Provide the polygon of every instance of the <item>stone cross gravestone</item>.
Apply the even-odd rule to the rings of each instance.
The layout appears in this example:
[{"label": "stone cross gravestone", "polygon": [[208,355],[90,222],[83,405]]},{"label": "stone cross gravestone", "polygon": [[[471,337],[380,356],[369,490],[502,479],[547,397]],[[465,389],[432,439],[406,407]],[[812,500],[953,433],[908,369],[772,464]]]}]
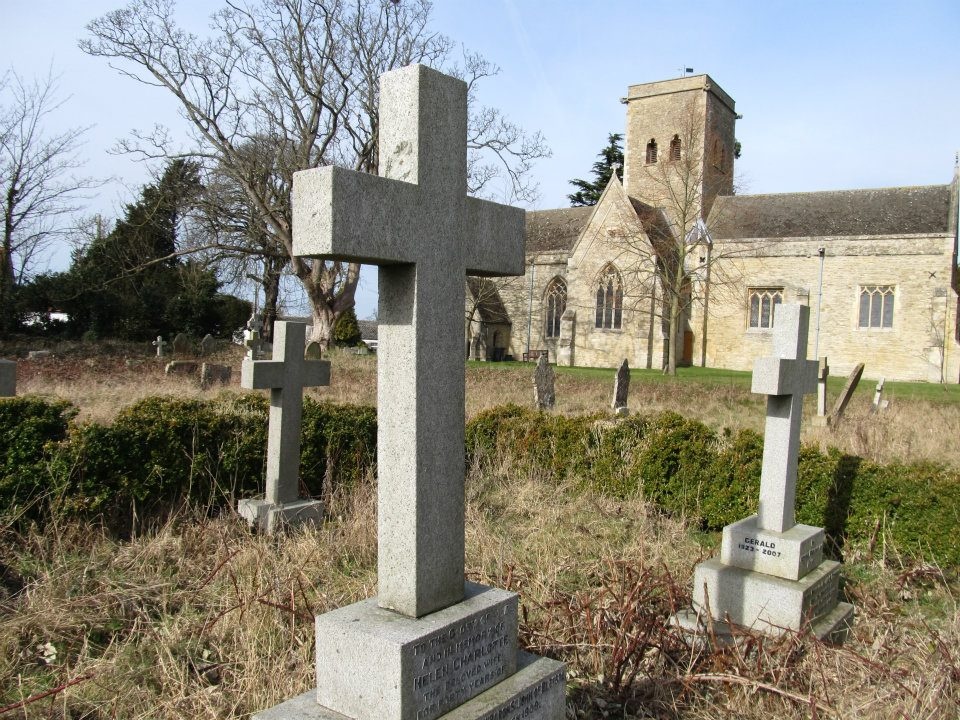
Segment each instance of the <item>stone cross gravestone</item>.
[{"label": "stone cross gravestone", "polygon": [[829,375],[829,371],[828,358],[825,356],[820,358],[819,367],[817,391],[817,417],[826,417],[827,397],[827,382]]},{"label": "stone cross gravestone", "polygon": [[317,617],[316,633],[317,690],[254,716],[262,720],[285,718],[353,718],[357,720],[432,720],[448,713],[458,718],[520,717],[557,719],[564,717],[564,669],[561,663],[517,652],[517,595],[464,581],[464,415],[463,317],[465,274],[516,275],[523,273],[524,211],[466,197],[466,84],[417,64],[385,74],[381,79],[379,151],[381,178],[329,166],[295,174],[293,196],[294,252],[298,255],[345,259],[379,265],[378,419],[378,596]]},{"label": "stone cross gravestone", "polygon": [[546,353],[542,353],[539,358],[535,367],[533,379],[535,408],[539,410],[543,410],[552,409],[555,404],[555,374],[553,369],[549,362],[548,357]]},{"label": "stone cross gravestone", "polygon": [[625,415],[629,412],[627,406],[630,381],[630,372],[627,359],[624,359],[615,376],[614,391],[612,406],[615,413],[619,415]]},{"label": "stone cross gravestone", "polygon": [[17,362],[0,358],[0,397],[11,397],[16,395],[16,384]]},{"label": "stone cross gravestone", "polygon": [[164,357],[164,349],[167,343],[163,340],[162,336],[157,336],[156,340],[150,344],[156,348],[156,357],[160,358]]},{"label": "stone cross gravestone", "polygon": [[247,349],[246,359],[257,360],[261,359],[261,354],[263,343],[257,330],[251,330],[249,329],[244,331],[244,345]]},{"label": "stone cross gravestone", "polygon": [[299,488],[300,442],[304,387],[329,385],[330,366],[328,361],[304,360],[304,352],[306,324],[278,321],[274,325],[274,343],[273,360],[255,360],[244,358],[241,368],[241,386],[247,389],[269,389],[271,393],[269,417],[265,498],[240,500],[238,513],[252,524],[269,533],[283,526],[322,520],[322,504],[316,500],[300,498]]},{"label": "stone cross gravestone", "polygon": [[810,627],[815,635],[842,641],[852,621],[853,606],[838,601],[840,563],[823,560],[824,529],[796,523],[794,516],[801,414],[803,395],[816,389],[818,362],[806,360],[809,307],[800,304],[779,305],[774,323],[774,357],[756,359],[751,390],[768,396],[761,481],[759,512],[724,528],[720,557],[701,562],[694,571],[694,607],[673,617],[673,622],[693,632],[703,632],[707,614],[712,618],[715,637],[731,638],[729,623],[773,634]]},{"label": "stone cross gravestone", "polygon": [[889,405],[889,400],[882,400],[885,378],[881,377],[876,385],[873,403],[873,412],[879,412],[886,409]]}]

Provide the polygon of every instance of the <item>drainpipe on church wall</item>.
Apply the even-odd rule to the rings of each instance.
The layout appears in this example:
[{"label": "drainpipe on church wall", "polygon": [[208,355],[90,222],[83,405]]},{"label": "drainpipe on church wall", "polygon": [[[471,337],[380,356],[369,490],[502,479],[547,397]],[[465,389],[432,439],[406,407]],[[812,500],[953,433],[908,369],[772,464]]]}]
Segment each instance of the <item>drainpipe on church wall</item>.
[{"label": "drainpipe on church wall", "polygon": [[818,250],[820,260],[818,292],[818,304],[816,320],[814,359],[819,360],[819,341],[822,301],[823,287],[823,276],[825,256],[825,247],[821,246]]},{"label": "drainpipe on church wall", "polygon": [[530,266],[530,283],[528,305],[528,316],[526,344],[526,352],[528,358],[529,356],[531,345],[532,321],[532,311],[534,288],[535,266],[535,257]]},{"label": "drainpipe on church wall", "polygon": [[701,340],[701,358],[700,367],[706,367],[706,361],[708,330],[709,300],[711,275],[712,247],[712,243],[707,243],[704,288],[703,313]]}]

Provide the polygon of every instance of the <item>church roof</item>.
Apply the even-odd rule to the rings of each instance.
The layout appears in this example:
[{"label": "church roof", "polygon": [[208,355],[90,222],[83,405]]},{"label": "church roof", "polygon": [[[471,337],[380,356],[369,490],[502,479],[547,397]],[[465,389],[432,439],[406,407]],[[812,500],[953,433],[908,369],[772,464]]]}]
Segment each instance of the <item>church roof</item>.
[{"label": "church roof", "polygon": [[527,211],[526,216],[526,252],[541,252],[570,251],[592,214],[594,206],[575,207],[536,211]]},{"label": "church roof", "polygon": [[715,202],[710,217],[711,232],[715,239],[726,239],[944,233],[950,232],[951,185],[755,195],[721,196]]}]

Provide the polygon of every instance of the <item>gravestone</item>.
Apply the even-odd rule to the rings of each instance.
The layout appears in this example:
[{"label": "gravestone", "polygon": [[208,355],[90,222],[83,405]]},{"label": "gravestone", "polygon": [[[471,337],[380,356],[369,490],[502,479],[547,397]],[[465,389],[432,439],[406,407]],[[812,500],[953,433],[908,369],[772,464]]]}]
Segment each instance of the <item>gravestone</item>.
[{"label": "gravestone", "polygon": [[165,375],[191,376],[197,374],[199,367],[197,363],[190,361],[175,360],[168,363],[165,367]]},{"label": "gravestone", "polygon": [[840,563],[823,559],[824,529],[795,523],[795,495],[803,395],[816,390],[817,362],[806,360],[809,308],[799,304],[779,305],[774,322],[774,356],[755,360],[751,391],[768,396],[761,477],[759,512],[724,528],[720,558],[709,559],[695,567],[693,607],[674,616],[673,622],[688,630],[702,634],[710,624],[721,643],[731,637],[730,623],[774,635],[809,627],[816,636],[842,642],[852,622],[853,606],[838,601]]},{"label": "gravestone", "polygon": [[200,379],[200,384],[202,389],[207,389],[216,383],[223,385],[227,384],[231,381],[232,375],[232,368],[228,365],[209,363],[203,363],[201,368]]},{"label": "gravestone", "polygon": [[882,399],[885,380],[885,378],[881,377],[876,385],[873,403],[873,412],[876,413],[886,409],[889,405],[889,401]]},{"label": "gravestone", "polygon": [[316,624],[317,689],[254,716],[260,720],[300,719],[411,720],[506,718],[564,718],[564,665],[517,651],[517,594],[464,581],[464,413],[463,318],[465,274],[516,275],[523,273],[524,211],[466,197],[466,84],[418,64],[388,73],[381,77],[380,178],[329,166],[295,174],[293,196],[294,251],[297,255],[354,260],[379,265],[378,426],[378,597],[318,616]]},{"label": "gravestone", "polygon": [[536,365],[533,378],[535,408],[539,410],[543,410],[552,409],[555,404],[555,374],[553,369],[548,360],[547,353],[542,353],[539,358]]},{"label": "gravestone", "polygon": [[0,359],[0,397],[12,397],[16,395],[16,385],[17,363],[6,359]]},{"label": "gravestone", "polygon": [[630,372],[627,359],[624,359],[615,376],[613,401],[612,407],[616,415],[628,415],[628,396],[630,381]]},{"label": "gravestone", "polygon": [[265,498],[240,500],[238,513],[251,524],[268,533],[272,533],[283,527],[322,520],[322,502],[300,497],[299,476],[303,391],[305,387],[329,385],[330,362],[304,359],[306,324],[293,322],[276,321],[274,325],[274,348],[272,360],[255,360],[244,358],[241,368],[241,387],[248,389],[267,389],[271,390],[268,436]]},{"label": "gravestone", "polygon": [[557,347],[557,365],[562,366],[573,366],[575,359],[575,343],[576,311],[572,308],[567,308],[561,316],[560,327],[560,334]]},{"label": "gravestone", "polygon": [[311,341],[306,345],[306,349],[304,355],[306,360],[318,360],[322,359],[322,345],[317,341]]},{"label": "gravestone", "polygon": [[834,406],[827,423],[832,426],[836,424],[842,416],[852,396],[858,385],[864,370],[864,364],[860,363],[854,369],[849,376],[847,381]]},{"label": "gravestone", "polygon": [[470,359],[477,361],[486,361],[487,357],[487,351],[485,339],[482,333],[479,332],[474,335],[471,344],[471,348]]},{"label": "gravestone", "polygon": [[172,347],[174,355],[185,355],[190,354],[192,349],[190,340],[186,334],[182,333],[178,333],[173,340]]},{"label": "gravestone", "polygon": [[212,355],[216,351],[217,345],[216,339],[212,335],[208,334],[203,337],[200,343],[200,351],[201,355],[206,356]]},{"label": "gravestone", "polygon": [[156,357],[160,358],[164,357],[164,348],[166,347],[167,343],[163,340],[162,336],[157,336],[156,340],[150,344],[156,348]]},{"label": "gravestone", "polygon": [[244,331],[244,345],[247,349],[246,359],[259,360],[262,356],[263,342],[258,331],[249,329]]}]

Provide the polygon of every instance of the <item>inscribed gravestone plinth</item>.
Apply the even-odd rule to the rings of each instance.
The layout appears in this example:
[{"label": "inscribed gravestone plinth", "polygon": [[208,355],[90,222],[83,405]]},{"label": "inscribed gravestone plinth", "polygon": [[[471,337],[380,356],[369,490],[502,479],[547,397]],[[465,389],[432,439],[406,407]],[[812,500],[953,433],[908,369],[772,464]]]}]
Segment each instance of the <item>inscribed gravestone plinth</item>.
[{"label": "inscribed gravestone plinth", "polygon": [[796,523],[794,514],[800,429],[803,395],[816,390],[817,362],[806,360],[809,308],[802,305],[779,305],[774,328],[774,357],[757,359],[754,367],[752,390],[768,396],[760,495],[759,512],[724,528],[720,558],[698,564],[694,577],[694,608],[674,616],[676,624],[696,632],[702,629],[707,612],[720,627],[720,636],[729,631],[726,622],[776,634],[810,625],[816,636],[842,640],[852,620],[853,606],[838,602],[839,563],[823,560],[824,529]]},{"label": "inscribed gravestone plinth", "polygon": [[240,500],[238,514],[268,533],[276,531],[283,523],[287,525],[321,521],[322,505],[319,501],[300,498],[299,485],[300,441],[302,418],[303,388],[329,384],[330,366],[328,361],[304,359],[306,324],[276,321],[274,325],[274,348],[272,360],[256,360],[244,358],[241,368],[241,386],[247,389],[269,389],[271,393],[269,417],[265,499]]},{"label": "inscribed gravestone plinth", "polygon": [[380,178],[330,167],[297,173],[294,182],[294,248],[295,254],[379,264],[378,427],[378,597],[317,617],[317,690],[255,716],[264,720],[289,717],[418,720],[491,717],[562,718],[564,711],[564,665],[517,652],[517,594],[464,582],[464,377],[462,335],[465,276],[523,273],[523,211],[466,197],[466,84],[422,66],[410,66],[381,77]]}]

